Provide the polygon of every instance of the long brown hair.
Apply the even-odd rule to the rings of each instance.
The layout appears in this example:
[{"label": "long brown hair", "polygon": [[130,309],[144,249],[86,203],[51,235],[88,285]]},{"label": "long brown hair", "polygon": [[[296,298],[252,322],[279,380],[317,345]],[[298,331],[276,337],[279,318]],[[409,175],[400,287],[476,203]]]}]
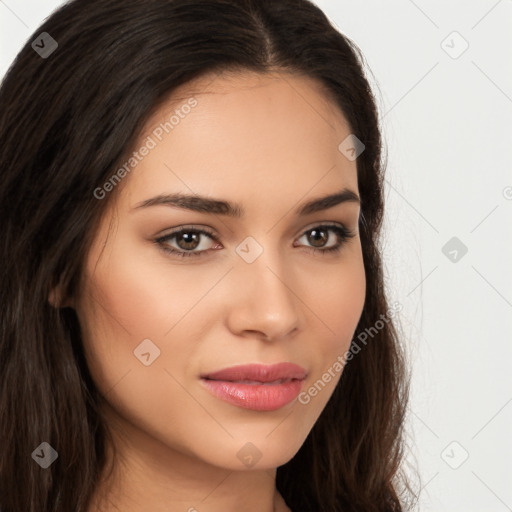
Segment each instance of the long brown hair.
[{"label": "long brown hair", "polygon": [[[70,298],[78,292],[83,264],[100,219],[115,193],[98,201],[93,192],[106,182],[131,148],[149,115],[179,86],[210,72],[286,70],[315,78],[345,115],[353,133],[366,145],[357,162],[361,210],[360,231],[367,285],[365,305],[354,339],[389,310],[383,282],[379,240],[383,211],[383,171],[382,145],[375,99],[364,73],[364,57],[355,44],[336,30],[319,8],[307,0],[74,0],[57,9],[32,35],[7,72],[0,89],[0,229],[1,235],[0,418],[0,505],[2,512],[85,512],[106,461],[105,451],[109,433],[98,406],[100,397],[85,364],[79,322],[72,307],[54,308],[48,302],[49,291],[59,282]],[[402,433],[408,393],[406,367],[396,328],[389,318],[363,349],[348,362],[333,395],[298,453],[277,471],[277,488],[294,512],[404,511],[398,480],[403,449]],[[33,462],[31,454],[44,440],[58,451],[58,460],[45,470]],[[59,44],[45,59],[31,45],[45,31]]]}]

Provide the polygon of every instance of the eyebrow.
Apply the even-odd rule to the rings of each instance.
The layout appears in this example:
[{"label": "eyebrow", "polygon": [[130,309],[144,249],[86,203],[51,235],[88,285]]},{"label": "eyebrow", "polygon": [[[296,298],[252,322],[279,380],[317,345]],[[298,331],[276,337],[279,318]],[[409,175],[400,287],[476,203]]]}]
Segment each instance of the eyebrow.
[{"label": "eyebrow", "polygon": [[[224,200],[195,195],[188,195],[180,193],[167,194],[159,195],[136,204],[131,210],[135,210],[160,205],[170,206],[208,214],[224,215],[235,218],[239,218],[243,217],[245,213],[243,208],[237,203],[230,203]],[[360,198],[355,192],[345,187],[343,190],[333,194],[311,200],[296,209],[295,214],[299,216],[304,216],[328,209],[340,204],[349,202],[360,203]]]}]

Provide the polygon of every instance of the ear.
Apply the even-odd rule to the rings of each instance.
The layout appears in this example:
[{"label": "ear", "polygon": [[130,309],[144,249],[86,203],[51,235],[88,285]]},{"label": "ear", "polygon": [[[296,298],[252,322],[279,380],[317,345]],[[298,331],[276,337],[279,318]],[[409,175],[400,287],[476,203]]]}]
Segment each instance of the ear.
[{"label": "ear", "polygon": [[48,297],[48,301],[51,305],[57,309],[67,307],[73,307],[73,301],[69,300],[63,301],[62,296],[63,298],[63,291],[60,284],[51,289]]}]

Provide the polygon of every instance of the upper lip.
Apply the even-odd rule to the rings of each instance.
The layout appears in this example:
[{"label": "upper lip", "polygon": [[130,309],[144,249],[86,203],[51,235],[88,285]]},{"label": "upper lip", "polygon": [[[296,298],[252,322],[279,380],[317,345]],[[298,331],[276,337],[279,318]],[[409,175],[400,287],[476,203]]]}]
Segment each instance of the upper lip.
[{"label": "upper lip", "polygon": [[300,366],[292,363],[285,362],[271,365],[256,364],[242,365],[226,368],[212,373],[201,375],[202,378],[213,380],[231,381],[233,382],[238,381],[249,380],[259,382],[271,382],[281,380],[297,379],[301,380],[305,378],[307,374],[306,370]]}]

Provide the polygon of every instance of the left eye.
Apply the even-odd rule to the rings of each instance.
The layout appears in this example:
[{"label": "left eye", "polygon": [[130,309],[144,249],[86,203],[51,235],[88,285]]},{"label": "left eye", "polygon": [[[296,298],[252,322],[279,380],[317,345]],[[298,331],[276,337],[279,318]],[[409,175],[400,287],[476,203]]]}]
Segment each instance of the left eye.
[{"label": "left eye", "polygon": [[[208,249],[196,250],[200,244],[200,239],[202,235],[216,241],[215,233],[203,229],[189,228],[182,228],[155,240],[155,243],[159,245],[161,249],[167,253],[181,257],[186,256],[201,256],[208,251]],[[306,237],[312,240],[310,243],[322,245],[330,239],[329,232],[334,233],[338,239],[334,244],[326,247],[307,247],[304,249],[319,253],[330,253],[340,251],[345,242],[356,235],[344,226],[336,225],[320,225],[306,231],[300,238]],[[175,239],[178,248],[170,247],[168,241]]]}]

